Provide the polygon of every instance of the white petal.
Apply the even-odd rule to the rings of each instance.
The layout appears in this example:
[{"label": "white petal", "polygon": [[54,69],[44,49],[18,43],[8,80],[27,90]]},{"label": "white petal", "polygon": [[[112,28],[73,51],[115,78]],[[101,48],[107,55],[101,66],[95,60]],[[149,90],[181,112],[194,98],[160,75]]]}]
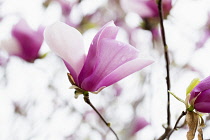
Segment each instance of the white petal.
[{"label": "white petal", "polygon": [[20,55],[22,53],[20,44],[18,42],[15,38],[9,38],[9,39],[1,41],[0,48],[1,50],[1,48],[6,51],[9,55]]},{"label": "white petal", "polygon": [[76,73],[77,75],[78,76],[84,64],[85,56],[85,52],[84,47],[83,38],[80,32],[74,28],[65,24],[61,22],[56,22],[56,23],[50,26],[49,26],[45,29],[44,36],[46,42],[53,51],[70,65]]}]

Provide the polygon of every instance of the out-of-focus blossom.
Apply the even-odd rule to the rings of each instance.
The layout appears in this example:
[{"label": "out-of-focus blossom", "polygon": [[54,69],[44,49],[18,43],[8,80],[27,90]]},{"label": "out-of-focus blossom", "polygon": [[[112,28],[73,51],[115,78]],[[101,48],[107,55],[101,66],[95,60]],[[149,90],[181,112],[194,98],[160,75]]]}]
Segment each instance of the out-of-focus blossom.
[{"label": "out-of-focus blossom", "polygon": [[32,62],[36,59],[39,58],[39,53],[38,55],[41,46],[43,42],[43,33],[44,29],[45,28],[41,27],[36,31],[32,30],[27,24],[24,20],[20,20],[12,29],[12,38],[10,38],[7,40],[3,40],[1,43],[1,47],[7,51],[10,56],[17,56],[28,62]]},{"label": "out-of-focus blossom", "polygon": [[[147,18],[155,18],[159,16],[157,3],[156,2],[155,0],[128,0],[130,1],[126,0],[121,0],[121,6],[124,10],[126,12],[134,12],[138,14],[144,19]],[[171,2],[171,0],[164,0],[162,1],[163,7],[164,17],[166,17],[169,13],[172,7]]]},{"label": "out-of-focus blossom", "polygon": [[210,11],[208,14],[208,19],[205,25],[203,34],[200,39],[196,44],[196,49],[202,48],[207,41],[210,37]]},{"label": "out-of-focus blossom", "polygon": [[43,5],[44,7],[48,7],[49,6],[51,2],[58,2],[59,3],[61,7],[63,17],[64,16],[69,16],[70,13],[72,9],[72,7],[76,2],[73,3],[69,1],[65,0],[46,0],[43,2]]},{"label": "out-of-focus blossom", "polygon": [[190,93],[190,97],[189,102],[191,106],[195,109],[200,112],[206,113],[210,113],[210,76],[208,77],[203,80],[193,88],[193,89]]},{"label": "out-of-focus blossom", "polygon": [[61,7],[62,11],[62,15],[65,16],[69,16],[72,9],[72,5],[69,1],[63,0],[57,0],[59,3]]},{"label": "out-of-focus blossom", "polygon": [[[157,26],[159,23],[159,17],[158,6],[156,2],[156,0],[120,0],[122,9],[126,12],[133,12],[139,15],[143,20],[141,24],[140,25],[141,28],[147,30],[151,31],[153,37],[153,41],[154,40],[158,41],[160,39],[160,35],[158,31]],[[169,14],[171,9],[172,9],[172,4],[171,0],[163,0],[162,3],[164,18],[166,19]]]},{"label": "out-of-focus blossom", "polygon": [[115,94],[116,96],[120,96],[122,92],[123,88],[122,90],[122,87],[118,84],[117,83],[113,85],[114,91],[115,89]]},{"label": "out-of-focus blossom", "polygon": [[132,125],[131,134],[131,136],[135,135],[137,132],[141,130],[145,127],[149,125],[149,123],[144,119],[146,118],[140,117],[139,117],[135,119]]},{"label": "out-of-focus blossom", "polygon": [[8,56],[5,55],[4,50],[3,52],[0,48],[0,66],[1,66],[5,65],[8,61]]},{"label": "out-of-focus blossom", "polygon": [[127,76],[151,64],[154,61],[141,56],[139,51],[132,46],[128,44],[115,40],[116,36],[118,32],[118,27],[116,27],[112,21],[103,26],[99,32],[95,36],[90,46],[88,54],[86,55],[84,49],[83,37],[76,29],[69,26],[60,22],[58,22],[46,28],[44,35],[47,43],[54,52],[63,59],[65,63],[67,68],[71,74],[72,78],[72,83],[76,89],[80,89],[93,92],[99,91],[103,88],[113,84],[118,81]]},{"label": "out-of-focus blossom", "polygon": [[151,30],[152,36],[154,40],[160,40],[160,37],[159,28],[154,28],[152,29]]}]

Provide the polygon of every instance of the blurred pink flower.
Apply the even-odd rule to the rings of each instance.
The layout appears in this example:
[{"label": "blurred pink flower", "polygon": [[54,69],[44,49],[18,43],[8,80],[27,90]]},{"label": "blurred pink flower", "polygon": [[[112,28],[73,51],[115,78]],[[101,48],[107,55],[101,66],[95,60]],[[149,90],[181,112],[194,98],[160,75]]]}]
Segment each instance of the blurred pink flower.
[{"label": "blurred pink flower", "polygon": [[[122,9],[126,12],[133,12],[139,15],[143,20],[140,25],[141,28],[147,30],[151,31],[152,36],[154,41],[159,41],[160,37],[159,31],[157,26],[159,23],[159,19],[158,4],[157,6],[156,0],[129,0],[131,1],[125,0],[120,0]],[[162,1],[163,13],[164,19],[166,19],[170,12],[172,8],[172,1],[170,0],[164,0]]]},{"label": "blurred pink flower", "polygon": [[206,30],[205,32],[204,30],[204,34],[200,37],[202,38],[196,43],[196,49],[199,49],[203,47],[209,38],[210,36],[210,30]]},{"label": "blurred pink flower", "polygon": [[141,56],[139,51],[132,46],[128,44],[115,40],[118,32],[118,27],[116,27],[112,21],[103,26],[100,30],[95,36],[90,46],[88,54],[86,56],[84,48],[83,38],[81,34],[76,29],[61,22],[58,22],[46,28],[44,35],[45,40],[49,46],[56,54],[62,58],[74,81],[76,86],[84,90],[93,92],[98,91],[103,88],[113,84],[118,81],[127,76],[135,72],[140,70],[149,65],[154,61],[144,58]]},{"label": "blurred pink flower", "polygon": [[208,77],[203,80],[196,86],[195,87],[191,92],[190,95],[190,99],[189,101],[190,103],[194,108],[195,109],[200,112],[206,113],[210,113],[210,76]]},{"label": "blurred pink flower", "polygon": [[207,41],[210,37],[210,11],[208,14],[208,19],[205,25],[203,33],[201,36],[200,40],[196,43],[196,49],[202,48]]},{"label": "blurred pink flower", "polygon": [[[130,1],[126,0],[121,0],[120,3],[121,1],[121,6],[124,10],[126,12],[134,12],[138,14],[139,14],[140,17],[145,18],[155,18],[159,16],[157,2],[156,4],[156,0],[128,0]],[[162,4],[163,4],[164,17],[169,14],[170,11],[172,7],[171,0],[163,0]]]},{"label": "blurred pink flower", "polygon": [[4,53],[0,48],[0,66],[1,66],[5,65],[8,61],[8,55],[7,57]]},{"label": "blurred pink flower", "polygon": [[123,89],[120,85],[116,83],[116,84],[113,85],[114,91],[115,89],[115,94],[116,96],[120,96],[122,93]]},{"label": "blurred pink flower", "polygon": [[70,1],[64,0],[55,0],[60,4],[62,11],[62,15],[65,16],[69,16],[72,9],[72,5],[74,5],[69,2]]},{"label": "blurred pink flower", "polygon": [[160,35],[159,28],[152,28],[151,30],[152,36],[154,40],[160,40]]},{"label": "blurred pink flower", "polygon": [[148,125],[150,124],[142,117],[139,117],[135,119],[133,123],[133,126],[131,131],[131,135],[135,135],[137,132],[141,130]]},{"label": "blurred pink flower", "polygon": [[25,60],[25,61],[32,62],[39,57],[39,55],[38,53],[43,42],[43,27],[41,27],[36,31],[32,30],[27,24],[24,20],[20,20],[12,29],[12,38],[2,41],[1,47],[7,51],[9,55],[13,56],[17,56]]}]

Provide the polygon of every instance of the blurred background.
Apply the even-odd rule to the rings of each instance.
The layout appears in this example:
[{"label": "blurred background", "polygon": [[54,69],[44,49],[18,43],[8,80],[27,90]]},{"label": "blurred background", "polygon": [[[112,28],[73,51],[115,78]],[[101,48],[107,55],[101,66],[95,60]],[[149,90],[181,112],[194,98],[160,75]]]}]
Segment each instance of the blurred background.
[{"label": "blurred background", "polygon": [[[121,140],[151,140],[156,139],[164,133],[163,126],[167,123],[166,108],[166,76],[165,63],[159,27],[159,22],[156,4],[154,0],[17,0],[1,0],[0,3],[0,140],[115,140],[114,136],[99,118],[95,112],[84,102],[82,96],[77,99],[74,98],[74,90],[68,88],[72,85],[68,81],[67,74],[67,70],[62,60],[52,53],[46,44],[43,40],[43,32],[46,26],[50,25],[57,21],[61,21],[79,30],[83,35],[87,52],[94,35],[103,25],[112,20],[120,29],[117,39],[131,44],[143,53],[152,57],[156,62],[144,69],[129,76],[115,84],[102,90],[99,94],[91,94],[90,99],[95,106],[112,126]],[[163,0],[164,22],[166,33],[166,39],[169,49],[171,84],[171,91],[183,99],[185,99],[186,89],[193,78],[198,78],[202,79],[210,75],[210,67],[209,63],[210,57],[210,0]],[[172,126],[174,125],[178,117],[185,108],[184,104],[171,97],[171,108]],[[171,139],[174,140],[186,139],[187,127],[183,127],[172,134]],[[210,116],[206,113],[203,118],[207,122],[204,131],[204,139],[210,139]],[[180,124],[184,122],[183,118]]]}]

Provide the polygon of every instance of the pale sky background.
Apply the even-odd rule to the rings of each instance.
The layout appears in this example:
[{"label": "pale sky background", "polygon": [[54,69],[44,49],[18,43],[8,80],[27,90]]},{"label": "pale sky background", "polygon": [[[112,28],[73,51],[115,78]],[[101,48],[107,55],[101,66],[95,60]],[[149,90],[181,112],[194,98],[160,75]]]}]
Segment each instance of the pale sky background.
[{"label": "pale sky background", "polygon": [[[90,140],[100,140],[102,136],[96,131],[86,131],[90,127],[88,123],[99,129],[103,129],[96,125],[97,116],[91,115],[88,122],[84,122],[79,129],[77,127],[81,122],[84,112],[91,109],[83,102],[82,97],[74,100],[73,91],[67,88],[71,87],[66,75],[67,71],[61,60],[52,53],[42,60],[36,60],[34,64],[29,64],[17,58],[12,58],[6,68],[0,68],[0,140],[61,140],[66,136],[78,130],[81,135],[81,140],[86,137],[88,133],[92,133]],[[120,97],[116,97],[112,94],[113,88],[109,87],[97,95],[91,95],[92,101],[97,108],[107,108],[103,116],[112,123],[112,126],[120,136],[122,132],[118,132],[123,126],[122,124],[129,123],[133,113],[129,102],[145,94],[139,94],[139,80],[135,78],[140,74],[151,73],[151,85],[142,86],[142,93],[147,93],[144,103],[138,106],[138,114],[146,118],[151,124],[138,133],[135,137],[139,140],[150,140],[163,134],[164,129],[160,126],[166,122],[166,86],[164,78],[165,76],[165,62],[163,57],[160,57],[146,49],[146,45],[152,43],[150,42],[151,35],[144,31],[137,32],[141,46],[139,49],[144,51],[154,58],[155,63],[140,72],[134,74],[118,82],[123,88],[123,92]],[[210,0],[178,0],[174,1],[175,5],[167,21],[164,22],[169,51],[173,52],[173,58],[177,65],[181,66],[188,63],[197,68],[203,75],[176,68],[171,69],[171,75],[172,91],[184,100],[185,92],[187,86],[193,78],[198,77],[202,79],[210,75],[210,67],[209,63],[210,57],[210,39],[203,48],[195,52],[195,44],[200,38],[202,32],[200,31],[207,19],[207,13],[210,12]],[[0,24],[0,41],[10,37],[11,28],[21,17],[25,19],[32,28],[36,29],[40,24],[49,25],[60,19],[61,9],[57,3],[50,5],[46,11],[41,5],[42,0],[0,0],[4,3],[0,8],[0,16],[7,16]],[[106,0],[84,0],[81,5],[82,10],[74,9],[74,14],[72,18],[79,21],[82,14],[86,14],[93,11],[98,7],[106,3]],[[175,123],[175,118],[185,109],[183,104],[171,97],[172,125]],[[14,103],[18,104],[28,112],[29,116],[25,117],[21,117],[14,113]],[[88,47],[93,37],[98,29],[92,29],[84,33],[85,45]],[[178,130],[171,136],[171,140],[184,140],[187,130]],[[135,13],[129,13],[128,21],[134,21],[129,26],[134,26],[140,20]],[[204,129],[204,137],[210,140],[210,126]],[[44,53],[50,50],[44,42],[41,52]],[[126,36],[122,35],[117,38],[120,40],[127,41]],[[108,103],[112,98],[116,98],[114,104],[110,105]],[[114,139],[112,134],[108,134],[107,140]],[[77,110],[73,112],[69,113],[69,110]],[[55,106],[55,102],[60,106]],[[123,35],[123,30],[120,31]]]}]

